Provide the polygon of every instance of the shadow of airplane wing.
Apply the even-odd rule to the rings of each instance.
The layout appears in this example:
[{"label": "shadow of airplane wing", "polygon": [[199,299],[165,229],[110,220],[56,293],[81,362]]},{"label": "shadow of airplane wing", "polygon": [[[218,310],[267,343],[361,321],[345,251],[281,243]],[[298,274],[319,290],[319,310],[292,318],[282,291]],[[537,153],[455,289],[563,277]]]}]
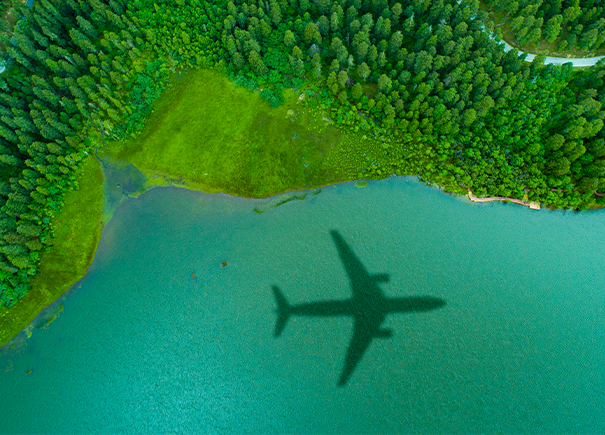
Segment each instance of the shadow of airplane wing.
[{"label": "shadow of airplane wing", "polygon": [[355,316],[353,335],[349,345],[345,359],[343,370],[340,377],[337,385],[342,387],[346,384],[369,346],[372,340],[379,332],[380,325],[384,319],[384,316],[376,317]]},{"label": "shadow of airplane wing", "polygon": [[382,293],[376,282],[388,282],[388,275],[383,274],[379,275],[370,275],[362,263],[351,248],[337,231],[333,230],[330,233],[333,239],[342,262],[350,281],[354,299],[357,298],[364,300],[375,297],[382,297]]}]

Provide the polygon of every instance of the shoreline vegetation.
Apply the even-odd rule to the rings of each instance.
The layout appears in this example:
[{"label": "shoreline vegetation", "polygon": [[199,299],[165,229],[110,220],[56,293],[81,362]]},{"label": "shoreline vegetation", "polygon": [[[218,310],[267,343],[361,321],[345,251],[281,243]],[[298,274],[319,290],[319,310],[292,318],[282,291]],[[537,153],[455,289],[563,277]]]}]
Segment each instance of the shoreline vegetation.
[{"label": "shoreline vegetation", "polygon": [[[512,51],[505,53],[487,33],[496,26],[477,0],[451,0],[398,2],[345,0],[167,0],[155,2],[148,0],[45,0],[26,6],[15,0],[10,16],[24,18],[2,28],[5,72],[0,76],[0,306],[9,326],[27,317],[6,314],[30,301],[42,301],[87,268],[102,224],[122,200],[161,184],[256,198],[347,181],[411,175],[461,195],[471,188],[479,197],[519,199],[555,208],[585,209],[604,205],[605,175],[605,65],[574,71],[570,65],[544,67],[542,55],[527,64]],[[69,272],[56,265],[57,280],[44,269],[75,245],[70,218],[87,244],[76,249],[77,262]],[[100,158],[109,181],[101,188],[99,163],[91,155]],[[32,285],[40,287],[29,300],[24,298]],[[589,46],[590,38],[582,37],[578,46]],[[523,23],[524,28],[538,28],[536,23]],[[71,190],[90,183],[91,189]],[[508,3],[491,1],[501,8]]]},{"label": "shoreline vegetation", "polygon": [[94,257],[102,231],[101,215],[103,198],[103,177],[98,160],[91,158],[86,160],[76,174],[79,189],[66,193],[62,210],[57,215],[53,225],[55,233],[53,248],[42,254],[40,273],[31,280],[32,289],[11,308],[0,308],[0,349],[33,321],[46,307],[54,302],[70,289],[72,285],[83,277]]}]

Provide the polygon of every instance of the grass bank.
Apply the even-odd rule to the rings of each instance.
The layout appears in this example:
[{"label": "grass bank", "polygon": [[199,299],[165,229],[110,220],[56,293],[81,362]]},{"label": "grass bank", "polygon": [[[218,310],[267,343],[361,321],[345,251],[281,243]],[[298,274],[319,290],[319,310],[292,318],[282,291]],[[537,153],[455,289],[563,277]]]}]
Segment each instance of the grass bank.
[{"label": "grass bank", "polygon": [[56,300],[84,275],[93,258],[101,235],[102,227],[101,221],[103,198],[103,175],[98,161],[91,157],[85,161],[77,173],[79,189],[65,193],[63,208],[56,216],[53,224],[55,236],[52,249],[41,256],[40,274],[31,281],[32,289],[12,307],[0,309],[0,348],[24,328],[47,306]]}]

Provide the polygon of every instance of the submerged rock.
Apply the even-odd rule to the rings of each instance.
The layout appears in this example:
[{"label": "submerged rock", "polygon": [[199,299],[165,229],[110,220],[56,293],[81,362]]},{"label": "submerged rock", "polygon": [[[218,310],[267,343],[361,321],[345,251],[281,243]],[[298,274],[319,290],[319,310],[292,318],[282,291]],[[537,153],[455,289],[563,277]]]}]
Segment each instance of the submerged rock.
[{"label": "submerged rock", "polygon": [[321,188],[316,188],[310,191],[296,192],[290,192],[276,196],[269,203],[253,207],[253,211],[259,214],[264,213],[272,209],[287,203],[297,200],[301,201],[307,198],[308,194],[317,195],[321,192]]}]

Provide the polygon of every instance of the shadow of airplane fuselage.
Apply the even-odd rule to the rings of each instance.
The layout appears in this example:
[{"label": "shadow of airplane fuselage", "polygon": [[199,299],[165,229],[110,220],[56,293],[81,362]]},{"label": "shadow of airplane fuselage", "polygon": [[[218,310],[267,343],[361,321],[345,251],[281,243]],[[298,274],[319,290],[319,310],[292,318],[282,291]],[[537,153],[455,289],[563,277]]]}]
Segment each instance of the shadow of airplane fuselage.
[{"label": "shadow of airplane fuselage", "polygon": [[428,311],[438,308],[446,303],[441,299],[430,297],[407,297],[403,298],[376,298],[376,300],[367,300],[362,303],[354,299],[331,301],[314,302],[295,305],[290,307],[290,315],[307,316],[359,316],[364,317],[385,316],[392,313],[398,313]]},{"label": "shadow of airplane fuselage", "polygon": [[374,338],[388,338],[392,336],[392,330],[380,328],[383,322],[388,314],[430,311],[444,306],[446,302],[440,298],[422,296],[398,298],[389,298],[384,296],[378,286],[378,282],[388,282],[389,276],[385,274],[372,275],[367,272],[363,265],[337,231],[330,231],[340,256],[351,282],[353,297],[346,300],[313,302],[294,305],[289,304],[277,286],[272,287],[277,304],[278,319],[275,328],[274,334],[277,338],[283,331],[288,319],[292,316],[313,316],[317,317],[350,316],[354,319],[353,335],[347,353],[342,373],[338,382],[338,386],[345,386],[369,345]]}]

